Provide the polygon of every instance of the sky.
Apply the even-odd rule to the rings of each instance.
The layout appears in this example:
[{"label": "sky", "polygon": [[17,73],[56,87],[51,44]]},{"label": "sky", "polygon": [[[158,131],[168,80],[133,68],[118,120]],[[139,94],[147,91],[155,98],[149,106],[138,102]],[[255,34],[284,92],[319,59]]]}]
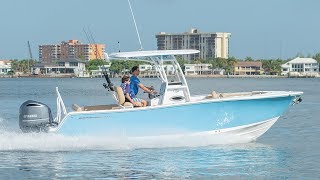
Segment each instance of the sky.
[{"label": "sky", "polygon": [[[160,32],[175,33],[187,32],[192,28],[196,28],[203,32],[231,32],[229,55],[241,59],[248,57],[256,59],[265,59],[278,58],[285,59],[295,57],[298,53],[306,56],[320,53],[320,0],[314,0],[183,0],[130,0],[135,16],[144,50],[153,50],[157,48],[155,34]],[[124,51],[134,51],[140,48],[131,14],[127,0],[1,0],[0,7],[0,59],[29,59],[29,54],[27,42],[30,41],[33,57],[38,59],[38,46],[44,44],[58,44],[62,41],[73,39],[79,40],[83,43],[90,43],[85,33],[90,31],[96,43],[106,44],[106,52],[111,53],[119,50]]]}]

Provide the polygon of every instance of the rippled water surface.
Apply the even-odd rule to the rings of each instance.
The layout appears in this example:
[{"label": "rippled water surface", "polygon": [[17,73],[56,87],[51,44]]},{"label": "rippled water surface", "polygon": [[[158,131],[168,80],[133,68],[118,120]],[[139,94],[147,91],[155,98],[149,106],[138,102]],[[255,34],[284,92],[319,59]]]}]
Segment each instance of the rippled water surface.
[{"label": "rippled water surface", "polygon": [[[114,103],[111,94],[105,91],[102,86],[104,79],[29,79],[21,78],[17,79],[0,79],[0,179],[55,178],[59,179],[68,178],[78,179],[97,178],[138,178],[142,179],[159,178],[179,179],[186,178],[229,178],[316,179],[320,179],[320,135],[320,79],[248,79],[188,78],[191,94],[205,94],[215,90],[219,92],[227,92],[261,90],[281,90],[304,91],[303,102],[290,108],[269,131],[253,143],[244,144],[220,145],[209,145],[214,141],[218,144],[227,140],[181,137],[176,139],[168,138],[140,139],[132,139],[124,137],[97,138],[91,137],[66,137],[55,134],[21,134],[18,125],[18,111],[21,104],[28,99],[35,100],[48,104],[55,113],[55,88],[57,85],[69,111],[72,104],[88,105]],[[157,87],[158,79],[141,79],[144,84]],[[120,81],[119,79],[111,79],[116,83]]]}]

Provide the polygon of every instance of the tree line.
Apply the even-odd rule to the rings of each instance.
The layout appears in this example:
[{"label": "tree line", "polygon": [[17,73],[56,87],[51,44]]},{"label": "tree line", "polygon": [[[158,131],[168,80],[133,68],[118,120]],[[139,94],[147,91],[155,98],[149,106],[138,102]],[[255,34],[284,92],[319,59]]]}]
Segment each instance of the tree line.
[{"label": "tree line", "polygon": [[[236,63],[242,61],[251,61],[262,62],[262,67],[264,70],[265,74],[276,75],[281,74],[281,65],[294,58],[286,59],[254,59],[251,57],[247,57],[244,59],[238,59],[234,57],[230,57],[226,59],[224,58],[199,59],[196,59],[189,62],[183,59],[179,56],[176,57],[183,71],[185,68],[185,64],[198,64],[202,63],[211,64],[210,68],[213,69],[219,68],[220,69],[224,69],[227,74],[232,74]],[[116,60],[111,62],[110,71],[113,73],[128,73],[132,67],[142,63],[138,61],[134,61]],[[28,59],[18,60],[16,59],[11,61],[11,67],[12,71],[7,74],[12,74],[16,72],[30,73],[31,67],[38,61]],[[102,66],[110,63],[106,61],[101,59],[96,59],[86,62],[86,69],[89,73],[93,70],[98,70]],[[306,57],[310,57],[316,60],[320,63],[320,53],[318,53],[313,56],[309,55]],[[305,57],[301,54],[297,54],[296,58],[297,57]]]},{"label": "tree line", "polygon": [[31,67],[38,61],[31,59],[33,60],[28,59],[18,60],[16,59],[11,61],[11,71],[7,73],[10,75],[14,74],[15,72],[30,73],[30,71]]},{"label": "tree line", "polygon": [[[202,63],[211,64],[210,68],[213,69],[219,68],[220,69],[224,69],[227,74],[232,74],[236,63],[242,61],[249,61],[260,62],[262,63],[262,67],[265,73],[265,74],[272,75],[280,75],[281,73],[281,65],[295,58],[282,59],[278,58],[279,59],[254,59],[251,57],[247,57],[244,59],[238,59],[234,57],[230,57],[226,59],[225,58],[221,58],[201,59],[196,59],[190,62],[189,62],[178,57],[177,59],[182,69],[184,70],[185,64],[190,64],[188,63],[194,64],[198,64]],[[309,55],[305,57],[311,58],[315,59],[320,65],[320,53],[318,53],[313,56]],[[297,57],[299,57],[304,58],[305,56],[301,54],[297,54],[296,58]]]}]

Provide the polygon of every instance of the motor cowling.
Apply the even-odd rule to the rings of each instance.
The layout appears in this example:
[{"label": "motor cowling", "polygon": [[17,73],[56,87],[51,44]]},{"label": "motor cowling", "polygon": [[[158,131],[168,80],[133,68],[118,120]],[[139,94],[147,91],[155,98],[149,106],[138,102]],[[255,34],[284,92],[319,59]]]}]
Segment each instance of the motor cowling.
[{"label": "motor cowling", "polygon": [[31,100],[29,100],[25,102],[20,106],[19,115],[19,123],[20,129],[24,132],[38,132],[45,131],[46,127],[54,122],[52,117],[51,110],[46,104]]}]

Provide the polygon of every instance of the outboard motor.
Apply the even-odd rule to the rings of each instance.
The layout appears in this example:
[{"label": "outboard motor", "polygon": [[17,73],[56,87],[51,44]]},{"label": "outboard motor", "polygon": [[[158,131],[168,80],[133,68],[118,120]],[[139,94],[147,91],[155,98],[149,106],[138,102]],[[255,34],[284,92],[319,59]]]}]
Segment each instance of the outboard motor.
[{"label": "outboard motor", "polygon": [[53,120],[51,112],[51,109],[45,104],[36,101],[30,100],[29,100],[25,102],[20,106],[19,117],[19,123],[20,129],[24,132],[38,132],[45,131],[45,127],[46,127],[53,124]]}]

